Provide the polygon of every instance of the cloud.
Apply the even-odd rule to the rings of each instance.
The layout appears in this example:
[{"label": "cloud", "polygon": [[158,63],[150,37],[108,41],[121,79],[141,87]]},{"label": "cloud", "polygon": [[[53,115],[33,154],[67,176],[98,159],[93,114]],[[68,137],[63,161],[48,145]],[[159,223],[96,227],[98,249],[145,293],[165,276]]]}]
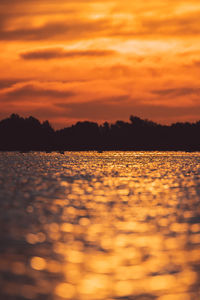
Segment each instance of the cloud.
[{"label": "cloud", "polygon": [[152,93],[157,95],[164,96],[172,96],[176,97],[183,96],[192,95],[194,94],[199,95],[200,93],[200,88],[184,87],[182,88],[177,88],[167,89],[157,90],[153,90]]},{"label": "cloud", "polygon": [[0,40],[8,40],[6,41],[12,40],[21,41],[25,40],[30,41],[35,41],[53,39],[61,39],[66,40],[70,38],[76,40],[80,39],[84,39],[90,37],[90,38],[98,32],[99,33],[104,31],[107,29],[109,21],[107,20],[83,20],[85,21],[63,22],[51,22],[35,27],[25,27],[24,23],[24,27],[13,29],[0,29]]},{"label": "cloud", "polygon": [[22,81],[23,80],[17,79],[0,79],[0,90],[11,87],[16,84]]},{"label": "cloud", "polygon": [[193,35],[197,35],[200,33],[199,24],[199,11],[195,12],[179,15],[175,15],[171,17],[167,16],[168,17],[145,18],[142,22],[142,26],[143,30],[138,34],[140,34],[161,35],[183,36],[188,35],[192,36]]},{"label": "cloud", "polygon": [[3,97],[8,101],[14,102],[17,101],[17,103],[20,99],[20,102],[26,100],[24,101],[29,101],[30,97],[32,99],[39,100],[45,97],[45,98],[56,99],[60,98],[64,99],[72,97],[76,94],[75,93],[69,90],[61,90],[53,88],[47,88],[31,84],[25,84],[27,85],[19,86],[15,86],[14,88],[10,89],[3,93]]},{"label": "cloud", "polygon": [[[114,9],[109,13],[98,19],[98,8],[92,8],[100,4],[104,7],[109,6],[109,1],[98,1],[98,4],[94,1],[88,0],[82,0],[68,1],[60,0],[55,3],[54,1],[40,0],[21,1],[17,0],[1,0],[0,9],[2,11],[0,21],[0,40],[31,41],[55,39],[65,41],[68,39],[90,39],[94,36],[103,37],[117,37],[128,38],[135,37],[139,38],[150,37],[183,36],[199,35],[200,31],[199,26],[199,5],[196,10],[186,10],[177,12],[178,2],[175,6],[171,0],[165,1],[164,6],[156,1],[151,0],[148,5],[127,3],[121,3],[117,0],[113,2]],[[46,23],[37,26],[33,26],[34,22],[30,21],[38,16],[43,17]],[[70,18],[73,10],[75,18]],[[36,2],[44,4],[39,6],[35,5]],[[68,21],[58,22],[59,19]],[[29,16],[28,25],[27,24],[27,16]],[[32,10],[36,14],[31,15]],[[97,18],[95,20],[95,13],[97,14]],[[94,12],[93,20],[91,17]],[[183,1],[179,1],[180,5]],[[99,12],[101,14],[102,7]]]},{"label": "cloud", "polygon": [[105,99],[95,100],[86,102],[74,103],[67,103],[61,102],[54,105],[58,108],[62,108],[63,115],[67,116],[71,118],[81,119],[102,120],[107,120],[128,119],[131,114],[151,119],[151,118],[160,120],[168,118],[175,118],[177,121],[177,118],[191,115],[196,116],[196,119],[199,119],[200,111],[200,104],[198,105],[184,106],[186,107],[178,106],[154,105],[143,103],[138,99],[133,99],[124,105],[123,106],[123,102],[118,102],[113,100],[111,104],[106,97]]},{"label": "cloud", "polygon": [[[198,69],[200,66],[200,60],[195,60],[192,65],[193,66],[197,67]],[[198,54],[199,54],[199,53],[198,52]]]},{"label": "cloud", "polygon": [[134,15],[135,19],[135,24],[132,20],[132,24],[127,22],[125,19],[121,21],[121,23],[116,24],[108,29],[107,35],[120,38],[128,39],[132,38],[143,39],[161,38],[161,40],[165,39],[169,37],[178,37],[185,38],[198,36],[200,34],[199,19],[199,10],[181,14],[173,13],[173,9],[170,13],[165,11],[156,12],[155,8],[151,10],[149,14],[143,14],[143,9],[141,9],[139,15]]},{"label": "cloud", "polygon": [[66,58],[87,57],[100,57],[109,56],[115,54],[115,52],[110,50],[87,50],[71,51],[67,51],[61,48],[50,48],[48,49],[41,49],[28,52],[20,53],[20,57],[26,60],[36,60],[40,59],[45,60],[53,59]]}]

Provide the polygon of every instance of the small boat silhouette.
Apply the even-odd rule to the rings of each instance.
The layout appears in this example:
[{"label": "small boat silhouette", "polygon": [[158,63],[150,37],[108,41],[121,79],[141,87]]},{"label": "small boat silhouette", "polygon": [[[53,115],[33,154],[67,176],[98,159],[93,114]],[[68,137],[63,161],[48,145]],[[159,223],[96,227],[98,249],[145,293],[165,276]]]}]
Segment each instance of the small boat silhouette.
[{"label": "small boat silhouette", "polygon": [[96,151],[99,153],[103,153],[103,150],[100,149]]}]

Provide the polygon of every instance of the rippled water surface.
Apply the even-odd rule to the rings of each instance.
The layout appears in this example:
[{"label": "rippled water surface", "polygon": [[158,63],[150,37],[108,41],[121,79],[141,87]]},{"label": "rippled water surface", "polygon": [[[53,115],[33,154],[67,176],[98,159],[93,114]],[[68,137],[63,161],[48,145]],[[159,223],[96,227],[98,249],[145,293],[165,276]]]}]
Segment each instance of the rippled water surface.
[{"label": "rippled water surface", "polygon": [[58,300],[67,299],[80,300],[113,299],[144,300],[200,300],[200,153],[118,152],[105,152],[101,154],[93,152],[77,153],[66,153],[64,155],[57,153],[46,154],[42,153],[0,153],[0,299],[5,300],[23,299]]}]

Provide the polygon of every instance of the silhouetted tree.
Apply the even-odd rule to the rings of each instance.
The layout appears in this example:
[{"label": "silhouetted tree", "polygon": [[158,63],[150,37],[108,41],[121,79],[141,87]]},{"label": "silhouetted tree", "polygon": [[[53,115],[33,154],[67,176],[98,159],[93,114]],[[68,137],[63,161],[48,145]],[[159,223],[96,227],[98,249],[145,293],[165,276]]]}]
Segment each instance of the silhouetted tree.
[{"label": "silhouetted tree", "polygon": [[140,150],[185,150],[192,151],[196,150],[200,151],[200,144],[199,140],[200,132],[200,121],[193,123],[175,123],[170,126],[161,125],[148,120],[144,120],[135,116],[130,115],[130,123],[118,120],[113,125],[106,122],[102,125],[98,125],[97,123],[88,121],[78,122],[70,127],[55,131],[51,126],[48,121],[41,122],[35,118],[31,116],[27,118],[23,118],[16,114],[12,114],[9,118],[0,121],[0,150],[19,150],[23,151],[34,150],[43,150],[47,151],[56,150]]}]

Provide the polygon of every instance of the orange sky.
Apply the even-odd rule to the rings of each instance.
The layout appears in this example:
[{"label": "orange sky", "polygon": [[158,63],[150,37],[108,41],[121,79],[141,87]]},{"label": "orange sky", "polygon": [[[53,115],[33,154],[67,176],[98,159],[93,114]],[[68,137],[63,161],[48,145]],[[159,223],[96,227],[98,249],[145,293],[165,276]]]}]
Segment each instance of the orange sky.
[{"label": "orange sky", "polygon": [[33,115],[41,120],[48,119],[57,128],[82,120],[104,121],[127,120],[131,114],[163,123],[170,123],[176,121],[195,121],[200,119],[200,8],[200,1],[162,0],[135,1],[107,0],[67,0],[0,0],[0,118],[8,117],[13,112],[25,116]]}]

